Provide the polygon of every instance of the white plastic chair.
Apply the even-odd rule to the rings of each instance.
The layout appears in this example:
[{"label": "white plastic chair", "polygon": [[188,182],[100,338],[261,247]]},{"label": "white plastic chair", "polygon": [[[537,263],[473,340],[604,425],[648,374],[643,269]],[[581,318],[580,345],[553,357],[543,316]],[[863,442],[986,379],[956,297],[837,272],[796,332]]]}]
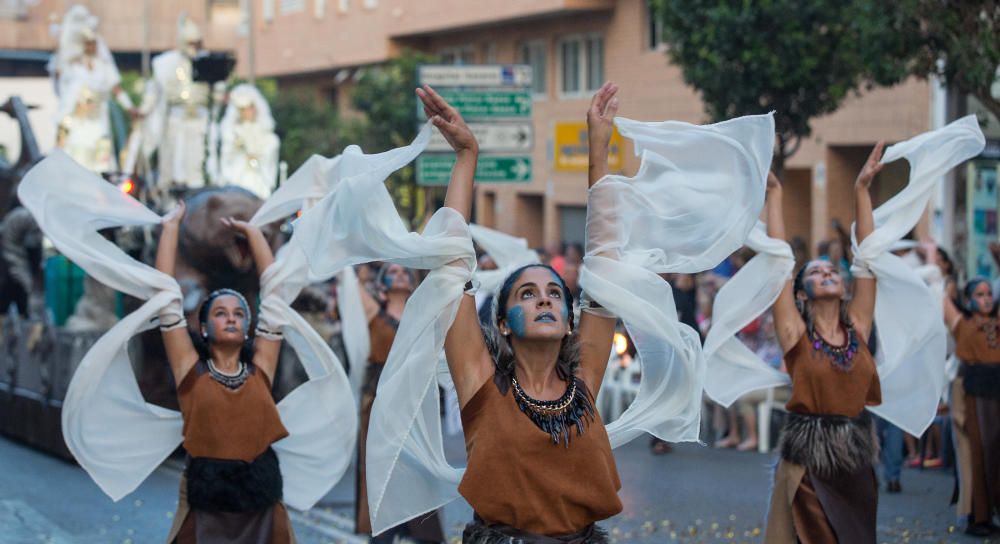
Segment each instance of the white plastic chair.
[{"label": "white plastic chair", "polygon": [[771,412],[775,409],[785,411],[784,406],[780,403],[775,403],[774,394],[774,387],[767,389],[765,400],[759,403],[757,407],[758,429],[758,451],[761,453],[768,453],[770,449]]}]

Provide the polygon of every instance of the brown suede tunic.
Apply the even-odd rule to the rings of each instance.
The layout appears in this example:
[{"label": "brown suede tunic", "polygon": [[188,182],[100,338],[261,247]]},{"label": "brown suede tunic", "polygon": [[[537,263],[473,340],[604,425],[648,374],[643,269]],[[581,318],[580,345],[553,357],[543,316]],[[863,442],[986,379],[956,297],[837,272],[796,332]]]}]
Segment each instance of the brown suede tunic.
[{"label": "brown suede tunic", "polygon": [[858,350],[854,357],[852,367],[847,371],[837,369],[826,354],[813,348],[807,334],[803,333],[798,342],[785,356],[786,365],[792,380],[792,395],[786,406],[787,410],[801,414],[855,417],[860,416],[865,407],[881,404],[880,383],[873,358],[862,339],[858,338]]},{"label": "brown suede tunic", "polygon": [[212,378],[204,361],[199,361],[187,374],[178,388],[178,397],[183,419],[184,449],[193,457],[204,457],[218,459],[252,461],[266,451],[271,444],[289,435],[283,425],[270,392],[271,385],[266,375],[250,362],[250,375],[242,386],[233,391]]},{"label": "brown suede tunic", "polygon": [[[996,318],[990,318],[979,316],[971,316],[960,319],[955,326],[954,335],[956,342],[955,354],[964,364],[1000,364],[1000,324]],[[991,334],[994,338],[994,347],[991,347],[988,338]]]},{"label": "brown suede tunic", "polygon": [[[487,524],[504,524],[523,531],[549,536],[564,535],[580,531],[593,523],[621,512],[622,504],[617,494],[621,486],[606,430],[598,413],[587,425],[582,435],[573,434],[569,447],[553,444],[550,435],[539,428],[519,409],[511,391],[504,396],[492,380],[485,383],[461,411],[469,463],[458,490]],[[582,390],[594,402],[585,385]]]}]

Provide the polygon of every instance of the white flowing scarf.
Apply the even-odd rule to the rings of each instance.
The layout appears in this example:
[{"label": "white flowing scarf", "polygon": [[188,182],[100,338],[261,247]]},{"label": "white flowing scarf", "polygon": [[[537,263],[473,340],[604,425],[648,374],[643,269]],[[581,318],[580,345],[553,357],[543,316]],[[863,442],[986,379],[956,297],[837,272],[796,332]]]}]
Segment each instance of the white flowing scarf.
[{"label": "white flowing scarf", "polygon": [[[587,256],[580,278],[594,299],[624,319],[634,333],[644,367],[641,391],[630,409],[608,429],[613,445],[622,445],[647,430],[669,440],[696,440],[703,371],[700,347],[695,331],[684,331],[677,318],[668,284],[655,274],[665,272],[693,272],[710,268],[740,246],[762,208],[766,174],[773,143],[773,120],[770,114],[701,127],[682,123],[645,124],[618,119],[619,130],[635,139],[643,164],[635,179],[611,176],[590,191],[608,204],[588,219],[588,228],[604,222],[605,248]],[[355,248],[355,254],[432,271],[409,300],[379,384],[367,444],[368,494],[374,534],[456,500],[463,470],[449,465],[444,454],[439,411],[437,362],[475,263],[469,228],[455,211],[444,207],[436,213],[422,235],[406,232],[378,175],[358,180],[358,191],[331,195],[322,204],[337,208],[338,227],[343,226],[343,245]],[[317,248],[309,253],[313,267],[328,270],[344,265],[344,257]],[[609,250],[622,254],[618,261],[605,256]],[[371,195],[363,205],[360,195]]]},{"label": "white flowing scarf", "polygon": [[[117,501],[135,489],[182,441],[182,414],[144,402],[126,348],[131,337],[157,326],[158,311],[182,296],[175,279],[129,257],[97,231],[110,227],[158,225],[162,218],[58,151],[31,169],[19,186],[18,195],[57,249],[102,283],[146,302],[101,337],[84,357],[72,379],[62,408],[62,427],[67,446],[77,460],[107,495]],[[329,491],[350,464],[356,432],[354,410],[347,379],[334,354],[302,317],[288,306],[308,279],[297,241],[309,233],[301,233],[290,240],[291,250],[266,270],[262,282],[262,317],[282,328],[286,338],[298,354],[310,378],[278,404],[279,415],[291,435],[273,445],[281,464],[285,502],[294,508],[307,509]],[[259,225],[274,219],[258,213],[253,222]]]},{"label": "white flowing scarf", "polygon": [[[874,212],[876,229],[860,245],[854,244],[855,261],[871,270],[877,281],[875,320],[879,347],[876,360],[883,396],[883,404],[869,409],[911,434],[920,435],[932,422],[944,386],[945,338],[941,302],[911,267],[889,252],[892,245],[912,229],[924,212],[935,185],[949,170],[980,153],[986,144],[974,116],[968,116],[946,126],[889,147],[881,160],[884,165],[904,157],[910,164],[909,182],[904,189]],[[757,389],[790,384],[788,375],[772,368],[735,338],[735,334],[772,305],[789,277],[794,264],[787,243],[767,237],[762,224],[751,238],[751,247],[760,252],[719,291],[714,307],[715,321],[706,341],[705,349],[709,357],[706,393],[716,401],[727,406],[743,395]]]},{"label": "white flowing scarf", "polygon": [[746,246],[758,253],[718,290],[713,306],[713,322],[705,341],[704,350],[707,362],[706,394],[715,401],[727,407],[746,393],[759,389],[782,386],[791,383],[788,374],[770,366],[735,336],[738,332],[772,306],[791,277],[796,262],[788,242],[769,237],[764,222],[759,222],[748,238]]},{"label": "white flowing scarf", "polygon": [[469,227],[473,239],[497,264],[498,270],[477,270],[474,275],[474,281],[478,283],[478,288],[494,294],[500,287],[505,278],[514,270],[519,267],[540,262],[537,252],[529,248],[526,240],[492,229],[472,223]]}]

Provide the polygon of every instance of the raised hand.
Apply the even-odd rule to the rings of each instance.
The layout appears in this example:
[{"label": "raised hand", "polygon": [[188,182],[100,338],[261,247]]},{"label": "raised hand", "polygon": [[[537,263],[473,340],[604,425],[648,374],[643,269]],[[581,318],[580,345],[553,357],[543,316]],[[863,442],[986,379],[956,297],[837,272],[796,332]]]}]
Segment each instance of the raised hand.
[{"label": "raised hand", "polygon": [[186,213],[186,205],[183,200],[179,200],[177,205],[174,209],[161,219],[161,225],[166,226],[178,226]]},{"label": "raised hand", "polygon": [[613,121],[619,106],[619,99],[615,96],[620,88],[610,81],[605,83],[594,95],[587,113],[588,132],[591,149],[608,149],[613,132]]},{"label": "raised hand", "polygon": [[880,163],[885,145],[883,141],[879,141],[874,148],[865,163],[857,178],[855,186],[858,188],[869,189],[874,178],[882,169],[884,165]]},{"label": "raised hand", "polygon": [[259,230],[257,227],[252,225],[245,221],[240,220],[233,217],[220,218],[220,222],[229,229],[238,233],[247,234],[253,230]]},{"label": "raised hand", "polygon": [[478,153],[478,143],[471,131],[460,114],[429,85],[425,85],[421,88],[417,88],[416,93],[422,102],[425,114],[432,123],[437,127],[456,153],[469,152]]}]

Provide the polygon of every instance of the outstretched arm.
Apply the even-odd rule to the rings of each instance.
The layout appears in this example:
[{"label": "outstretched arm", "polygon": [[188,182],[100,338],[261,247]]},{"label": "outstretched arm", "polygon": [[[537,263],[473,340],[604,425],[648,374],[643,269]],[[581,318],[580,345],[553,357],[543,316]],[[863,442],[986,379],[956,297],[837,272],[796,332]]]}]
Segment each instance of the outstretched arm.
[{"label": "outstretched arm", "polygon": [[[788,278],[773,307],[776,334],[783,353],[787,353],[796,343],[805,331],[805,325],[795,303],[792,280]],[[786,233],[783,212],[783,191],[781,182],[773,172],[768,172],[766,200],[767,232],[769,237],[780,240],[786,240]]]},{"label": "outstretched arm", "polygon": [[[274,261],[273,253],[267,240],[259,227],[231,217],[220,219],[224,226],[237,233],[245,236],[259,276],[262,276],[264,272]],[[280,331],[267,331],[262,335],[260,331],[266,328],[259,325],[260,317],[258,314],[258,333],[255,337],[253,363],[264,372],[273,381],[281,346]]]},{"label": "outstretched arm", "polygon": [[[180,304],[176,303],[165,308],[160,315],[160,326],[168,361],[176,384],[179,385],[189,370],[197,361],[198,355],[192,343]],[[180,223],[186,210],[184,202],[180,201],[175,209],[162,220],[160,237],[158,245],[155,266],[157,270],[173,277],[175,272],[177,249],[179,237]]]},{"label": "outstretched arm", "polygon": [[[607,368],[617,322],[617,318],[603,313],[593,312],[583,307],[577,333],[580,340],[580,369],[581,377],[596,397]],[[614,129],[613,120],[620,102],[616,96],[618,86],[610,82],[606,82],[593,97],[587,114],[589,153],[588,186],[593,188],[608,172],[608,164],[607,160],[610,141]],[[588,246],[600,245],[590,238],[601,233],[588,232]],[[591,200],[588,206],[599,205]],[[588,253],[594,248],[588,247]]]},{"label": "outstretched arm", "polygon": [[[855,231],[859,247],[874,230],[873,206],[870,193],[870,186],[875,177],[882,169],[884,165],[880,163],[885,143],[880,141],[876,145],[859,174],[855,183]],[[854,294],[849,308],[850,318],[855,328],[864,339],[869,339],[874,315],[876,292],[876,282],[874,277],[858,277],[855,279]]]},{"label": "outstretched arm", "polygon": [[[478,156],[478,143],[459,113],[428,85],[415,91],[423,103],[425,114],[439,130],[457,154],[457,160],[452,172],[445,199],[445,205],[459,212],[468,223],[471,218],[474,179]],[[474,297],[467,295],[462,297],[456,318],[446,336],[445,351],[450,372],[455,385],[460,407],[464,407],[480,388],[493,375],[493,363],[485,343],[477,315]]]}]

